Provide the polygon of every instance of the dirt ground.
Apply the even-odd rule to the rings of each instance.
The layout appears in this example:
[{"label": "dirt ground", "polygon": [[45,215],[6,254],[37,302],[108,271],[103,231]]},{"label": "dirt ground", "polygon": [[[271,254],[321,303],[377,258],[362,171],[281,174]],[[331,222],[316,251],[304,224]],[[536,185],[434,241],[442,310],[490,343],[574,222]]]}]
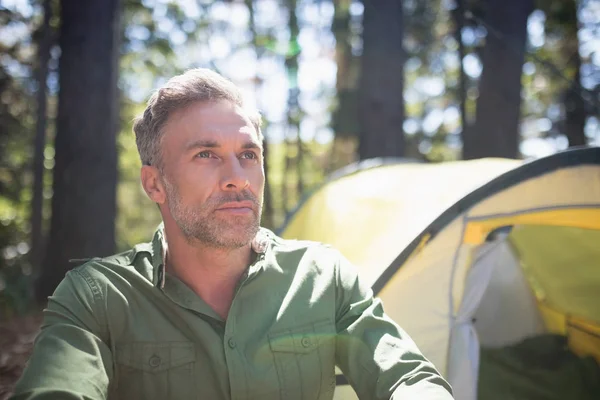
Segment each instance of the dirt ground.
[{"label": "dirt ground", "polygon": [[20,376],[31,352],[32,346],[39,329],[41,322],[41,313],[37,313],[26,316],[15,318],[0,323],[0,400],[6,400],[12,392],[14,385]]}]

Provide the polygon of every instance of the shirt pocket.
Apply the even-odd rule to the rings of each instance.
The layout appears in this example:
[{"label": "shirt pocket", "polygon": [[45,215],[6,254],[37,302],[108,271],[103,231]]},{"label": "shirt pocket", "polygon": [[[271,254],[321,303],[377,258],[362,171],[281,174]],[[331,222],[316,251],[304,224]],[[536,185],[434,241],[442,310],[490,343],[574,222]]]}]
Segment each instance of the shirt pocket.
[{"label": "shirt pocket", "polygon": [[195,360],[195,350],[193,344],[188,342],[134,342],[116,345],[117,382],[116,389],[119,399],[133,399],[138,398],[151,399],[189,399],[193,397],[195,392],[193,375]]},{"label": "shirt pocket", "polygon": [[331,320],[324,320],[317,322],[277,331],[269,334],[269,343],[277,372],[280,386],[281,398],[286,400],[301,399],[312,399],[331,398],[335,385],[335,329]]}]

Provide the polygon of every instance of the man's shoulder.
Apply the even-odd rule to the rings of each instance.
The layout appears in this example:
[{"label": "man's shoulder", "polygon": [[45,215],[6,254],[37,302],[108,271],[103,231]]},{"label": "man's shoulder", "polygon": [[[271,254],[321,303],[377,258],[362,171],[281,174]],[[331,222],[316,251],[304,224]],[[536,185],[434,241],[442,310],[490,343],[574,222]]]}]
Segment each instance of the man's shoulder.
[{"label": "man's shoulder", "polygon": [[151,243],[141,243],[128,250],[104,257],[96,257],[84,259],[69,260],[74,266],[72,269],[72,273],[82,276],[85,280],[104,281],[125,280],[144,278],[147,280],[152,280],[152,247]]},{"label": "man's shoulder", "polygon": [[310,264],[314,266],[330,267],[339,263],[343,256],[338,249],[327,243],[310,240],[294,239],[284,238],[269,231],[271,247],[272,251],[277,258],[294,263],[298,262],[302,260],[306,261],[310,260],[312,262],[304,264]]}]

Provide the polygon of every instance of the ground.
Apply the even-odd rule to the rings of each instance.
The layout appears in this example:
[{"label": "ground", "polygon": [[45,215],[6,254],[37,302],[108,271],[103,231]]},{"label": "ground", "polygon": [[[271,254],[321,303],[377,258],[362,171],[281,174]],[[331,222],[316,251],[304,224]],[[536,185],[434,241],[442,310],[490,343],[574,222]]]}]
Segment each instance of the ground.
[{"label": "ground", "polygon": [[41,313],[36,313],[26,316],[12,318],[6,321],[0,321],[0,400],[6,400],[12,392],[14,385],[20,376],[31,352],[32,346],[39,329],[41,322]]}]

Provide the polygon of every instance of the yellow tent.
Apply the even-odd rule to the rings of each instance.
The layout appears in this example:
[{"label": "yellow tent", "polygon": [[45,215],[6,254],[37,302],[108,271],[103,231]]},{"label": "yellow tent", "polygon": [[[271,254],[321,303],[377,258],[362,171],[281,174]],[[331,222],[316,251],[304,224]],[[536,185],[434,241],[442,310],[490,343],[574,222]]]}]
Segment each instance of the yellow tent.
[{"label": "yellow tent", "polygon": [[[314,240],[329,243],[341,250],[359,268],[361,276],[384,302],[386,312],[408,332],[423,352],[451,382],[457,399],[476,399],[480,348],[505,346],[547,332],[566,335],[573,351],[582,355],[591,354],[600,361],[600,148],[579,148],[532,161],[485,159],[434,164],[416,163],[389,163],[373,160],[359,164],[350,172],[330,180],[305,200],[287,222],[279,234],[286,238]],[[355,398],[348,386],[337,386],[336,398]]]}]

